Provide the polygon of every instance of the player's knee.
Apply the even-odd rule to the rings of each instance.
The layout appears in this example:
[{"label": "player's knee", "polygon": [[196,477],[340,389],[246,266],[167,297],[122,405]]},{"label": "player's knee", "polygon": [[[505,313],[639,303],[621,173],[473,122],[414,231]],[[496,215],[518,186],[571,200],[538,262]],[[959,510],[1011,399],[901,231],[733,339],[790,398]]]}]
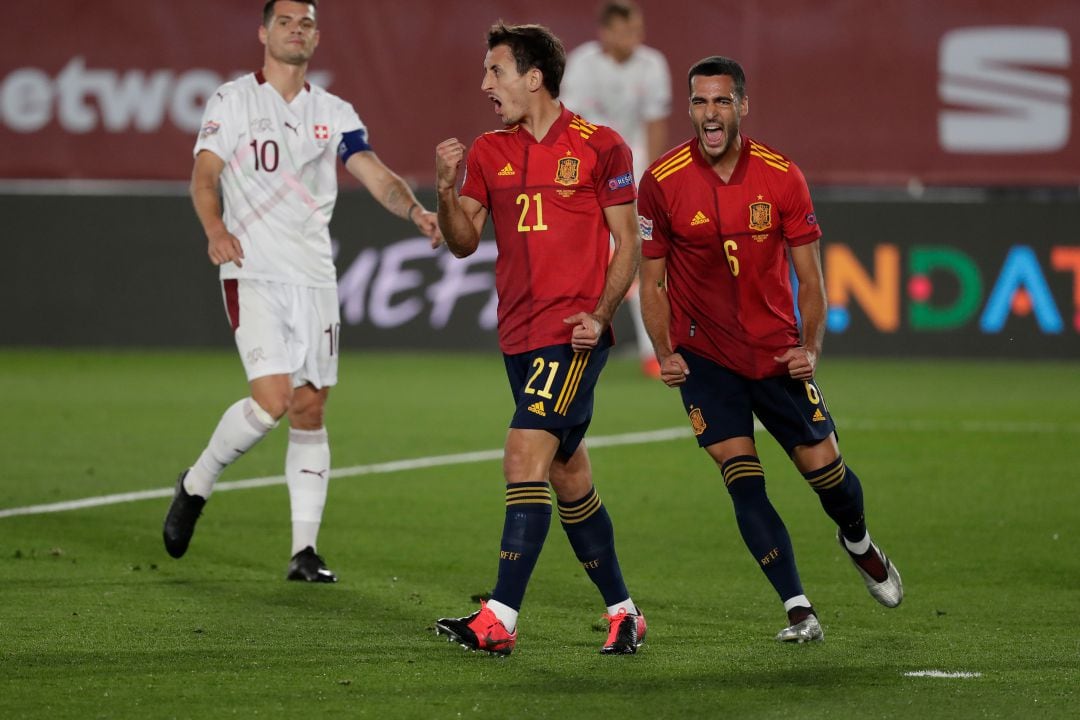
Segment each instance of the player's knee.
[{"label": "player's knee", "polygon": [[528,456],[523,453],[506,453],[504,457],[503,468],[504,477],[507,483],[543,481],[547,480],[545,474],[538,471],[535,465]]},{"label": "player's knee", "polygon": [[793,448],[790,455],[797,468],[804,474],[811,472],[815,472],[835,463],[840,457],[840,452],[834,435],[812,444],[800,445]]},{"label": "player's knee", "polygon": [[553,469],[550,476],[551,485],[556,494],[558,501],[564,503],[572,503],[586,496],[593,487],[591,474],[590,470],[567,471],[557,472]]},{"label": "player's knee", "polygon": [[289,418],[290,426],[296,429],[307,430],[316,430],[323,427],[324,417],[324,405],[317,403],[310,403],[300,407],[294,406],[289,409]]},{"label": "player's knee", "polygon": [[278,391],[276,392],[264,392],[254,393],[252,398],[259,408],[270,416],[275,422],[284,416],[288,412],[291,399],[291,393]]}]

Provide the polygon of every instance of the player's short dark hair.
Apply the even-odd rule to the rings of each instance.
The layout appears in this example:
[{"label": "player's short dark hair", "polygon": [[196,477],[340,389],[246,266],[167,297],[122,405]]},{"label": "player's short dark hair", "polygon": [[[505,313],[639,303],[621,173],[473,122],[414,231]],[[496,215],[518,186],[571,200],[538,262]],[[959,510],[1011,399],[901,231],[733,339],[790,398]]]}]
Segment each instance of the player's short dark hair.
[{"label": "player's short dark hair", "polygon": [[692,81],[695,76],[713,76],[726,75],[731,77],[735,84],[735,94],[740,98],[745,98],[745,75],[743,69],[739,63],[732,59],[720,56],[710,56],[700,60],[691,67],[688,73],[688,86],[692,91]]},{"label": "player's short dark hair", "polygon": [[[280,0],[268,0],[265,4],[263,10],[263,25],[266,26],[270,23],[274,16],[274,10],[275,4]],[[294,1],[308,4],[317,9],[318,4],[318,0],[294,0]]]},{"label": "player's short dark hair", "polygon": [[514,59],[518,74],[524,74],[534,67],[542,73],[544,86],[553,98],[558,97],[566,62],[566,54],[562,42],[546,27],[535,24],[507,25],[500,21],[489,29],[487,41],[489,50],[501,45],[507,45]]},{"label": "player's short dark hair", "polygon": [[640,10],[636,3],[631,0],[607,0],[600,5],[597,16],[599,25],[605,27],[609,25],[615,20],[628,20],[632,17],[640,14]]}]

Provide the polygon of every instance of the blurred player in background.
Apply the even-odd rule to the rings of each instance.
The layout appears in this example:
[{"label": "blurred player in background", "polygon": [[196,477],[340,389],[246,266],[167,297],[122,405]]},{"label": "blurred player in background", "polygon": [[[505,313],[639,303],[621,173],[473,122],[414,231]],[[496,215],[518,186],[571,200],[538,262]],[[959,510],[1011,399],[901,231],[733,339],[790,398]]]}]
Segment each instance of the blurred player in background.
[{"label": "blurred player in background", "polygon": [[[645,170],[667,147],[667,121],[671,107],[671,79],[668,65],[662,53],[644,45],[644,17],[633,0],[608,0],[601,5],[599,12],[598,39],[584,43],[569,54],[561,90],[562,102],[590,122],[611,127],[623,137],[633,152],[635,177],[639,182]],[[639,293],[635,284],[628,295],[643,372],[652,377],[659,377],[659,364],[641,319]]]},{"label": "blurred player in background", "polygon": [[[820,232],[804,177],[796,165],[772,149],[740,133],[740,122],[749,110],[743,70],[736,61],[716,56],[701,60],[689,70],[690,116],[696,136],[671,150],[651,166],[642,181],[639,209],[643,240],[641,288],[644,319],[661,363],[662,380],[679,389],[697,440],[721,470],[744,542],[783,601],[789,623],[776,637],[784,643],[823,640],[823,630],[801,585],[788,531],[767,496],[764,473],[753,438],[755,414],[793,460],[838,528],[837,538],[871,593],[885,607],[896,607],[904,597],[900,574],[867,533],[861,482],[841,457],[833,420],[814,378],[825,332],[826,299],[819,254]],[[794,309],[787,254],[798,280],[798,308],[802,323],[801,340]]]},{"label": "blurred player in background", "polygon": [[265,48],[263,69],[221,86],[208,102],[196,146],[191,191],[194,206],[207,238],[209,259],[220,267],[225,307],[252,393],[227,409],[198,460],[180,475],[163,531],[166,550],[177,559],[186,553],[197,520],[220,474],[288,416],[290,429],[285,469],[291,504],[292,546],[287,579],[314,582],[337,581],[317,552],[317,538],[328,489],[330,452],[323,416],[329,388],[337,382],[340,323],[335,271],[328,228],[337,195],[336,161],[338,157],[388,211],[413,223],[436,244],[438,231],[435,215],[423,208],[404,181],[381,162],[369,146],[367,130],[350,104],[305,81],[307,66],[319,42],[315,1],[271,0],[265,4],[259,38]]},{"label": "blurred player in background", "polygon": [[[633,654],[645,639],[646,621],[629,595],[616,554],[612,522],[593,485],[589,457],[583,439],[592,417],[595,387],[613,341],[610,323],[636,272],[640,250],[630,151],[615,131],[582,120],[557,100],[566,57],[560,41],[544,27],[533,25],[506,26],[500,23],[489,29],[482,87],[505,128],[479,137],[469,151],[456,139],[447,139],[435,149],[439,225],[449,248],[458,258],[473,254],[490,213],[497,243],[498,336],[516,409],[505,441],[506,508],[496,584],[489,601],[468,617],[438,619],[436,629],[469,648],[507,656],[514,649],[519,608],[548,532],[552,513],[550,488],[555,490],[561,522],[577,557],[605,600],[609,630],[602,654]],[[457,187],[463,164],[466,174],[459,196]],[[614,237],[614,252],[609,254],[609,236]]]}]

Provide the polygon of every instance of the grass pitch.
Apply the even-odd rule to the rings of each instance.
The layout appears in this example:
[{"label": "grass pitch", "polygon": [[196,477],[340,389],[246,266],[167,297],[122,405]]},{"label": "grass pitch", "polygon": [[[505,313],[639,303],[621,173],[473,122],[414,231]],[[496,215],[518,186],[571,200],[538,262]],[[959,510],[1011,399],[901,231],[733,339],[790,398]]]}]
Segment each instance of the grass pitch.
[{"label": "grass pitch", "polygon": [[[771,639],[785,621],[779,602],[742,545],[720,475],[688,435],[669,441],[593,448],[597,488],[612,514],[627,584],[649,619],[649,643],[634,657],[600,657],[602,602],[576,562],[556,520],[525,600],[517,649],[508,660],[468,654],[432,634],[434,617],[472,612],[471,595],[491,589],[504,502],[499,461],[491,460],[334,478],[319,547],[342,581],[333,587],[284,582],[289,546],[287,493],[283,485],[215,493],[186,556],[177,562],[164,553],[159,530],[169,499],[161,498],[52,513],[0,517],[0,714],[9,718],[178,717],[468,717],[1057,718],[1074,717],[1080,682],[1080,641],[1075,630],[1080,601],[1080,366],[1073,364],[854,361],[826,358],[818,378],[840,428],[843,455],[864,481],[870,530],[903,572],[907,596],[898,610],[873,603],[833,539],[833,530],[809,488],[767,435],[758,436],[772,499],[790,528],[806,591],[820,612],[827,639],[817,646],[780,646]],[[168,488],[202,448],[219,415],[246,387],[234,353],[77,353],[0,351],[0,397],[5,398],[0,511],[111,494]],[[511,406],[500,360],[496,356],[351,354],[344,359],[327,417],[336,468],[500,448]],[[638,376],[635,362],[615,359],[601,380],[591,438],[687,426],[676,393]],[[226,472],[223,481],[282,474],[285,434],[283,427]]]}]

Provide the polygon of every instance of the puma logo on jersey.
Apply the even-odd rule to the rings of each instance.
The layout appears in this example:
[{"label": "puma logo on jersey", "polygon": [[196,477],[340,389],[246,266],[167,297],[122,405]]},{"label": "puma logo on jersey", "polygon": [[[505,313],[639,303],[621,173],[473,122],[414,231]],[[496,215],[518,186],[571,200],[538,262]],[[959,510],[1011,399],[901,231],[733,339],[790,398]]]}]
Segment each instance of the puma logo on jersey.
[{"label": "puma logo on jersey", "polygon": [[691,226],[695,226],[705,224],[711,222],[709,218],[706,216],[699,210],[695,215],[691,221]]},{"label": "puma logo on jersey", "polygon": [[295,126],[294,126],[287,122],[284,122],[285,127],[289,128],[291,130],[296,134],[298,135],[298,131],[299,125]]},{"label": "puma logo on jersey", "polygon": [[513,168],[509,162],[498,172],[498,176],[513,176],[516,174]]},{"label": "puma logo on jersey", "polygon": [[542,401],[538,401],[528,407],[528,411],[533,413],[542,417],[546,417],[546,413],[544,405]]}]

